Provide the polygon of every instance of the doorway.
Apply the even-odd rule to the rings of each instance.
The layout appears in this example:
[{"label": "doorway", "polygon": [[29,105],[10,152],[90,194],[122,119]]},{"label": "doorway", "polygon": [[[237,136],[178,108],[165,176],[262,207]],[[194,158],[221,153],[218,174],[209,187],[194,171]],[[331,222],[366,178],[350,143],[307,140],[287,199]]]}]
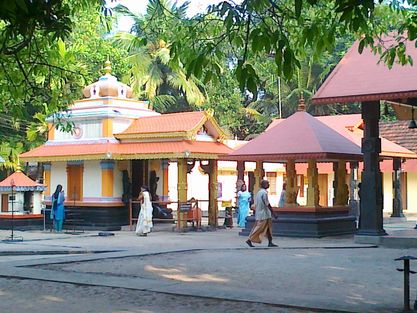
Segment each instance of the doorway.
[{"label": "doorway", "polygon": [[140,191],[140,187],[143,185],[147,185],[149,184],[148,179],[148,160],[132,160],[132,199],[137,199],[139,195]]}]

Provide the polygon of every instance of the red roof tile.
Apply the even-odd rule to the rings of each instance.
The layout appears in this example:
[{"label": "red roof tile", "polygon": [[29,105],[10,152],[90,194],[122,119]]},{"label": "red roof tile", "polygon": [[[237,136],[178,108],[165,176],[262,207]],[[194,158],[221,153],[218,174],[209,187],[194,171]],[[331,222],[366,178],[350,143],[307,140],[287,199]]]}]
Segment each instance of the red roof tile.
[{"label": "red roof tile", "polygon": [[[312,98],[312,102],[316,104],[321,104],[342,103],[381,100],[387,100],[408,98],[417,96],[417,72],[415,68],[409,65],[403,66],[396,64],[390,69],[382,62],[379,62],[379,55],[374,55],[370,49],[366,49],[359,55],[358,48],[359,42],[355,42]],[[407,50],[407,54],[411,55],[414,61],[417,59],[417,50],[414,42],[406,42]],[[390,39],[388,37],[385,42],[388,44]]]},{"label": "red roof tile", "polygon": [[197,157],[203,155],[211,156],[215,158],[222,155],[226,155],[233,150],[220,142],[188,141],[183,141],[148,142],[126,143],[88,144],[78,144],[56,145],[46,144],[20,155],[20,159],[37,161],[60,160],[109,159],[131,159],[135,158],[152,159],[160,158],[162,154],[165,157],[178,157],[190,153],[189,157],[192,158],[193,154]]},{"label": "red roof tile", "polygon": [[12,185],[16,187],[32,187],[45,186],[34,181],[28,177],[23,173],[19,171],[15,172],[2,181],[0,183],[0,187],[11,187]]},{"label": "red roof tile", "polygon": [[408,127],[409,121],[396,121],[394,122],[380,122],[379,126],[380,128],[380,135],[412,151],[417,153],[417,129],[409,129]]},{"label": "red roof tile", "polygon": [[205,117],[205,112],[184,112],[180,113],[163,114],[158,116],[144,117],[139,118],[134,121],[122,134],[132,134],[155,133],[183,132],[192,131]]}]

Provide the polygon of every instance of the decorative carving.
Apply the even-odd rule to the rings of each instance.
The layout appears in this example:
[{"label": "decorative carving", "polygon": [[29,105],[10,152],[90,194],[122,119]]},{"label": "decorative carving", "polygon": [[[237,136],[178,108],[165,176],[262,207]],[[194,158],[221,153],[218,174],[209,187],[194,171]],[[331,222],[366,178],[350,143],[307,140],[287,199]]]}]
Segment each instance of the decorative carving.
[{"label": "decorative carving", "polygon": [[194,168],[196,160],[195,159],[193,160],[187,160],[187,172],[188,174],[191,173],[193,168]]}]

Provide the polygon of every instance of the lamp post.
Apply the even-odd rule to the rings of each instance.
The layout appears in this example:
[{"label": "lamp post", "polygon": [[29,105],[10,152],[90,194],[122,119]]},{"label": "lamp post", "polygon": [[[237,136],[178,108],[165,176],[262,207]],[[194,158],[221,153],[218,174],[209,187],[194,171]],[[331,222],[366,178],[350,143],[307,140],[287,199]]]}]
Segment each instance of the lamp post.
[{"label": "lamp post", "polygon": [[7,241],[11,242],[16,241],[23,241],[23,237],[19,236],[14,236],[14,207],[15,195],[14,191],[16,186],[14,179],[11,179],[10,183],[11,189],[11,208],[12,212],[11,231],[11,236],[8,237],[4,240]]}]

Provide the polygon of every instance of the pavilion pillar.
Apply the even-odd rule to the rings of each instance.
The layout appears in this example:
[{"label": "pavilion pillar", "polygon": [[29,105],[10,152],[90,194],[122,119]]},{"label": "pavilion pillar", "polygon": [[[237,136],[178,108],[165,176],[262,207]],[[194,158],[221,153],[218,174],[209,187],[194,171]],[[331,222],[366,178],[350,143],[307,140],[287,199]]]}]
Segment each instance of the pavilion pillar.
[{"label": "pavilion pillar", "polygon": [[364,168],[362,174],[360,198],[361,203],[360,208],[360,218],[358,235],[371,236],[377,236],[386,235],[383,225],[383,207],[382,184],[382,174],[380,170],[379,157],[381,150],[381,141],[379,137],[380,101],[370,101],[368,102],[363,102],[361,106],[362,114],[362,118],[364,122],[364,136],[362,139],[362,148]]},{"label": "pavilion pillar", "polygon": [[298,192],[297,189],[296,175],[295,162],[294,160],[288,160],[286,164],[286,178],[287,182],[286,191],[285,207],[293,207],[297,205],[296,201]]},{"label": "pavilion pillar", "polygon": [[46,162],[44,163],[43,164],[44,176],[43,183],[46,187],[44,194],[46,196],[50,196],[51,194],[51,164],[50,162]]},{"label": "pavilion pillar", "polygon": [[405,217],[403,213],[402,201],[401,192],[401,158],[395,157],[397,158],[393,158],[393,211],[390,217]]},{"label": "pavilion pillar", "polygon": [[113,197],[114,175],[114,170],[115,162],[112,160],[104,160],[100,162],[102,183],[101,194],[104,197]]},{"label": "pavilion pillar", "polygon": [[348,204],[349,192],[348,185],[347,187],[346,180],[347,173],[346,168],[346,161],[342,160],[339,160],[338,162],[336,179],[336,192],[334,205],[342,205],[344,206]]},{"label": "pavilion pillar", "polygon": [[337,200],[338,188],[338,169],[339,163],[337,162],[333,162],[333,169],[334,179],[332,184],[333,190],[333,205],[336,205]]},{"label": "pavilion pillar", "polygon": [[260,188],[260,184],[264,176],[263,163],[262,161],[256,161],[256,167],[254,173],[255,178],[254,191],[254,195],[255,197]]},{"label": "pavilion pillar", "polygon": [[[178,179],[177,185],[178,193],[178,199],[179,203],[183,203],[187,202],[187,159],[178,159],[177,167],[178,169],[178,175],[177,179]],[[187,224],[186,220],[187,218],[187,212],[178,212],[178,225],[177,225],[179,230],[186,228]],[[179,209],[180,205],[179,207],[178,205],[178,211]]]},{"label": "pavilion pillar", "polygon": [[237,161],[237,179],[240,180],[244,181],[245,164],[245,162],[243,161]]},{"label": "pavilion pillar", "polygon": [[169,161],[165,159],[161,161],[162,169],[162,192],[163,198],[160,200],[166,200],[168,199],[169,191],[169,187],[168,189],[169,184],[168,183],[169,179],[168,175],[169,171]]},{"label": "pavilion pillar", "polygon": [[209,160],[209,199],[208,218],[208,222],[209,226],[213,228],[217,228],[218,224],[218,204],[217,200],[218,194],[218,167],[217,160]]},{"label": "pavilion pillar", "polygon": [[307,198],[307,206],[311,206],[316,207],[319,205],[319,194],[318,175],[318,171],[317,164],[316,160],[308,160],[307,179],[308,179]]},{"label": "pavilion pillar", "polygon": [[359,206],[356,195],[358,167],[359,165],[357,161],[351,161],[350,164],[349,191],[349,202],[350,212],[352,216],[358,217],[359,215]]}]

